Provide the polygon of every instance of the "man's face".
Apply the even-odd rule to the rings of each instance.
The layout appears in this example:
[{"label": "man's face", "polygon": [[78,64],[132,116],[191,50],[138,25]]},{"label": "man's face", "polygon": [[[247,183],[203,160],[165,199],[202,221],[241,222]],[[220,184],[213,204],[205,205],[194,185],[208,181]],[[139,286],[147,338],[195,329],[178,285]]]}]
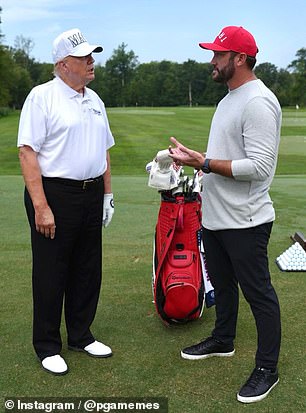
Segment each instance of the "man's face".
[{"label": "man's face", "polygon": [[235,55],[231,52],[214,52],[214,55],[211,61],[213,68],[212,76],[213,80],[219,83],[226,83],[231,80],[235,73],[235,65],[234,61]]},{"label": "man's face", "polygon": [[68,76],[69,76],[69,80],[75,84],[80,84],[83,86],[87,85],[90,82],[95,79],[94,70],[94,60],[91,53],[88,55],[83,57],[79,57],[69,56],[65,59],[67,65],[69,69]]}]

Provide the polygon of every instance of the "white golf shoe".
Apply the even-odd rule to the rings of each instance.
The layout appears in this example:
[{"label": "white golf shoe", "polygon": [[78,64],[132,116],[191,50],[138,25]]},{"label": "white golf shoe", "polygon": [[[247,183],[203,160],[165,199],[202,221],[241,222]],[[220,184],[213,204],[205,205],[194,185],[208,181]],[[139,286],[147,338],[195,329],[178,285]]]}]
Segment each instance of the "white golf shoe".
[{"label": "white golf shoe", "polygon": [[75,351],[84,352],[88,354],[90,356],[100,358],[106,358],[112,356],[112,351],[110,347],[98,341],[94,341],[88,345],[83,348],[81,348],[73,346],[68,346],[68,349]]},{"label": "white golf shoe", "polygon": [[94,341],[94,342],[88,345],[84,348],[84,351],[88,353],[90,356],[97,357],[108,357],[112,355],[112,351],[110,347],[98,341]]},{"label": "white golf shoe", "polygon": [[46,371],[51,373],[55,375],[63,375],[67,373],[68,371],[68,367],[64,359],[58,354],[57,355],[51,356],[44,358],[41,362],[42,366]]}]

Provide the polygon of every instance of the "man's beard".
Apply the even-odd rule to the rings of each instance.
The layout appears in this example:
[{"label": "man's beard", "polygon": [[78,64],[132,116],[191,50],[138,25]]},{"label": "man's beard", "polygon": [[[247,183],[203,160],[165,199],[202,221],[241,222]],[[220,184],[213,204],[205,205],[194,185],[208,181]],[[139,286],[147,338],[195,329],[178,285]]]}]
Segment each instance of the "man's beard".
[{"label": "man's beard", "polygon": [[213,80],[218,83],[221,83],[226,84],[233,76],[235,72],[235,68],[234,66],[233,59],[230,59],[228,65],[219,71],[218,69],[213,69],[216,71],[217,75],[218,76],[213,77]]}]

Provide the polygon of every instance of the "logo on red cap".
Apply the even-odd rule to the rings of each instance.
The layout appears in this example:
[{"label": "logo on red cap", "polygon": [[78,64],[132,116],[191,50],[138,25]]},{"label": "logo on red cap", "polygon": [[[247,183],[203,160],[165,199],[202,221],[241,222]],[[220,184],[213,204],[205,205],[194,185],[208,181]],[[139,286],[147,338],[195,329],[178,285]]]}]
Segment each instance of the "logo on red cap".
[{"label": "logo on red cap", "polygon": [[225,39],[226,41],[227,37],[223,31],[219,34],[218,39],[219,37],[221,44]]}]

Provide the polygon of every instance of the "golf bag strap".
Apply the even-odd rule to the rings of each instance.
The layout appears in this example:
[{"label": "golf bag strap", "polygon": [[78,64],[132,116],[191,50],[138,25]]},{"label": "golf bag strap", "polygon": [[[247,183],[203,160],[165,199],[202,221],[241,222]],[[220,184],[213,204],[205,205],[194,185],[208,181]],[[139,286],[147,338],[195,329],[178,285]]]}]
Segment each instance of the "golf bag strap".
[{"label": "golf bag strap", "polygon": [[183,230],[184,228],[184,223],[183,206],[181,201],[179,204],[179,206],[177,220],[176,225],[179,230]]},{"label": "golf bag strap", "polygon": [[158,265],[156,271],[156,280],[159,275],[162,266],[172,241],[175,231],[176,224],[178,215],[181,208],[176,209],[176,213],[173,217],[173,224],[169,230],[167,234],[166,239],[163,243],[162,246],[162,254],[159,260]]},{"label": "golf bag strap", "polygon": [[192,310],[185,318],[180,320],[181,322],[185,322],[189,320],[189,316],[190,317],[197,312],[200,308],[201,307],[200,304]]},{"label": "golf bag strap", "polygon": [[[186,315],[186,317],[180,319],[176,319],[176,322],[183,323],[187,322],[188,320],[189,322],[189,317],[190,317],[194,314],[199,310],[200,310],[201,306],[201,304],[200,304],[197,306]],[[168,318],[169,320],[169,317]]]}]

